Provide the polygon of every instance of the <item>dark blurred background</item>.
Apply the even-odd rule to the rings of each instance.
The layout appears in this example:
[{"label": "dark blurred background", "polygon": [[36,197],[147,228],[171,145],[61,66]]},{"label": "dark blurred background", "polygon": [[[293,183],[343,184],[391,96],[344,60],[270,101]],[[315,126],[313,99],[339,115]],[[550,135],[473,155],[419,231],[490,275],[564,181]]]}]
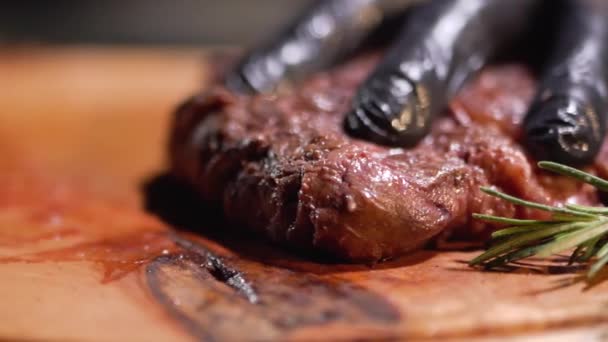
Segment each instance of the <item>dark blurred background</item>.
[{"label": "dark blurred background", "polygon": [[310,0],[53,0],[0,0],[0,43],[28,43],[32,42],[70,44],[132,44],[155,45],[244,45],[262,39],[294,17]]}]

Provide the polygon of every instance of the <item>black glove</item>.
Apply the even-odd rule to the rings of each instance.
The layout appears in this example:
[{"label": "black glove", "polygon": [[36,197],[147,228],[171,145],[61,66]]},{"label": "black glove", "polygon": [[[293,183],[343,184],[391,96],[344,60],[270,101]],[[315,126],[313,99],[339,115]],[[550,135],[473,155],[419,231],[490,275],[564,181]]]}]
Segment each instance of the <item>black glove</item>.
[{"label": "black glove", "polygon": [[550,54],[540,76],[539,89],[524,123],[525,140],[530,151],[535,157],[570,164],[583,164],[592,161],[603,143],[606,127],[608,72],[608,1],[603,0],[357,0],[323,0],[318,2],[293,25],[270,44],[250,52],[226,79],[227,86],[236,91],[250,93],[271,91],[284,79],[298,79],[328,66],[359,47],[371,34],[395,22],[389,18],[399,18],[402,27],[384,58],[360,88],[354,99],[352,110],[345,114],[345,129],[354,136],[387,145],[404,147],[413,146],[428,133],[433,120],[468,79],[476,74],[497,52],[520,37],[528,28],[545,24],[537,19],[540,12],[548,13],[558,21],[557,34],[551,35]]}]

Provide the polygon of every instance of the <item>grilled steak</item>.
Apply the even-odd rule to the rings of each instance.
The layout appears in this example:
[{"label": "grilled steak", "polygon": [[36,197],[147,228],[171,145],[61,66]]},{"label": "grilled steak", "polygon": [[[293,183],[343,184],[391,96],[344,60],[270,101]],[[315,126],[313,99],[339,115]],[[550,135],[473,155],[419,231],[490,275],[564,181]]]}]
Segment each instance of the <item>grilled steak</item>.
[{"label": "grilled steak", "polygon": [[[195,187],[204,199],[221,204],[228,219],[238,225],[264,235],[281,244],[326,253],[348,261],[369,262],[397,256],[420,247],[435,237],[484,240],[495,227],[470,219],[474,212],[524,218],[539,217],[540,213],[519,208],[480,192],[479,186],[493,185],[509,193],[531,200],[547,203],[573,202],[589,204],[597,203],[597,194],[590,188],[560,177],[541,173],[518,143],[520,122],[534,91],[534,81],[524,67],[507,65],[488,68],[459,95],[443,118],[437,121],[428,137],[415,148],[406,150],[389,148],[354,139],[343,133],[342,120],[357,86],[377,61],[367,56],[335,70],[316,75],[297,88],[284,89],[277,95],[242,96],[230,93],[219,85],[192,98],[179,108],[175,116],[170,146],[172,172]],[[605,172],[603,161],[608,153],[603,153],[591,171]]]}]

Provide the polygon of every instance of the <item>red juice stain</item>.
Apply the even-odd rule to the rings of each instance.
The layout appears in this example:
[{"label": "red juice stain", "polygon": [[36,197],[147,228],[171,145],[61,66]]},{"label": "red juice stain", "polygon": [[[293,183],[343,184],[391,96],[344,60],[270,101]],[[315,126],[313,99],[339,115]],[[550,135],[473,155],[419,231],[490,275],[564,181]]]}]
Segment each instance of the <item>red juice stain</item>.
[{"label": "red juice stain", "polygon": [[159,256],[172,253],[178,249],[170,236],[170,231],[162,231],[135,232],[110,238],[79,243],[69,247],[17,256],[0,258],[0,263],[13,263],[18,262],[31,263],[54,262],[73,262],[82,261],[91,262],[99,265],[103,268],[102,284],[117,280],[136,270],[141,266]]},{"label": "red juice stain", "polygon": [[88,262],[101,266],[102,274],[101,282],[106,283],[120,279],[161,255],[171,253],[178,250],[171,237],[172,231],[153,217],[141,211],[140,207],[123,198],[106,197],[105,191],[99,192],[98,188],[90,188],[87,180],[48,176],[44,170],[21,168],[13,171],[0,170],[0,245],[5,250],[4,257],[0,256],[0,263]]}]

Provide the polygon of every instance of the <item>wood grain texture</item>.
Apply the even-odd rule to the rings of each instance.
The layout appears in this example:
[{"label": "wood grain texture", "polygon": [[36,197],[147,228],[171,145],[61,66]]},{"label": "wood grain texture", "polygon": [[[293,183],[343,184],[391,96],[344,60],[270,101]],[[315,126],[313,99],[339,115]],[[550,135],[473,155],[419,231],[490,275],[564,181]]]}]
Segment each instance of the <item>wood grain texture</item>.
[{"label": "wood grain texture", "polygon": [[[199,51],[104,49],[88,47],[55,49],[3,47],[0,56],[0,182],[0,338],[99,340],[224,340],[245,339],[308,340],[365,339],[538,340],[605,340],[608,335],[608,281],[592,287],[577,281],[578,269],[560,266],[555,260],[534,262],[505,273],[486,273],[470,269],[463,262],[480,252],[423,252],[374,266],[329,264],[292,254],[257,239],[233,233],[217,234],[227,228],[209,212],[194,228],[197,233],[175,234],[168,225],[143,210],[142,184],[163,170],[168,119],[174,106],[208,79],[208,70]],[[126,237],[138,240],[125,246],[110,242]],[[161,192],[160,202],[180,201]],[[121,260],[129,260],[134,268],[119,267]],[[156,236],[169,236],[169,244]]]}]

